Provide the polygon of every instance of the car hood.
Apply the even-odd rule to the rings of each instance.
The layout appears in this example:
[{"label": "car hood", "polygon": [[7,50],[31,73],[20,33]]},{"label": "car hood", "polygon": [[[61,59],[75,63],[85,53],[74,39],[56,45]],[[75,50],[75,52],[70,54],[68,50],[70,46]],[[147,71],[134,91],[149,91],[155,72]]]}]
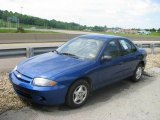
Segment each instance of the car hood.
[{"label": "car hood", "polygon": [[63,55],[59,55],[55,53],[52,52],[44,54],[31,58],[30,58],[26,60],[20,64],[18,66],[17,72],[18,71],[22,74],[32,78],[39,77],[49,78],[63,72],[67,70],[74,70],[74,68],[80,67],[84,67],[85,65],[89,63],[89,61],[87,60],[78,59],[71,57]]}]

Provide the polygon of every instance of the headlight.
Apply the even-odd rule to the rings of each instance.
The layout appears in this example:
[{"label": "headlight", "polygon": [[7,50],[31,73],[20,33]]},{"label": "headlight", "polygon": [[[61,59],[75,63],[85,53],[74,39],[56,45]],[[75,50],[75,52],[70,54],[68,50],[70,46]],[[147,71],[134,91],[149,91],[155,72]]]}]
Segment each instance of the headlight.
[{"label": "headlight", "polygon": [[57,82],[43,78],[35,78],[32,83],[33,85],[40,86],[54,86],[58,83]]},{"label": "headlight", "polygon": [[17,66],[14,66],[16,67],[12,70],[15,71],[17,70]]}]

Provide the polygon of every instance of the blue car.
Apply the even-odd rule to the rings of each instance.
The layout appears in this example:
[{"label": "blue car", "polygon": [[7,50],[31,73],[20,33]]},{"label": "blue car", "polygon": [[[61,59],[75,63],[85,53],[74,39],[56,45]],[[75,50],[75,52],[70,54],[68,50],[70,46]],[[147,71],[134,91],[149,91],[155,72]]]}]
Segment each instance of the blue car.
[{"label": "blue car", "polygon": [[146,64],[146,51],[142,49],[136,47],[131,41],[126,38],[117,36],[103,35],[84,35],[75,38],[67,42],[54,51],[39,55],[29,58],[17,65],[14,69],[9,75],[10,80],[16,93],[21,97],[29,100],[35,103],[47,105],[57,105],[66,103],[69,107],[76,108],[82,106],[87,100],[91,92],[99,88],[101,88],[107,85],[124,79],[130,77],[132,81],[136,82],[140,80],[144,69]]}]

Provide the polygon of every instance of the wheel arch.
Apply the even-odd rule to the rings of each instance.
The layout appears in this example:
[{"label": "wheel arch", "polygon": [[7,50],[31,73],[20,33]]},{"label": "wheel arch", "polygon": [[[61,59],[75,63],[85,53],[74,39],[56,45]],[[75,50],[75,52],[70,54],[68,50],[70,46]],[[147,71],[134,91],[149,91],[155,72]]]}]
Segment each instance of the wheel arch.
[{"label": "wheel arch", "polygon": [[139,64],[140,66],[140,63],[143,67],[144,69],[145,65],[145,62],[144,61],[140,61]]},{"label": "wheel arch", "polygon": [[81,77],[80,77],[74,80],[74,81],[69,87],[69,88],[76,82],[80,80],[85,80],[89,85],[91,90],[92,88],[92,82],[91,78],[90,78],[87,76],[83,76]]}]

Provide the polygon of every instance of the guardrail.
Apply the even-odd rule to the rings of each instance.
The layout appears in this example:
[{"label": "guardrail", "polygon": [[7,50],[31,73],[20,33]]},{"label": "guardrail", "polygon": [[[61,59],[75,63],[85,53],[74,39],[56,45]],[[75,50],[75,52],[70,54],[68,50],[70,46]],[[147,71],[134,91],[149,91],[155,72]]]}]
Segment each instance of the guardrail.
[{"label": "guardrail", "polygon": [[21,48],[7,49],[0,49],[0,58],[4,58],[17,57],[31,57],[35,55],[41,54],[55,50],[59,47],[58,46],[54,46],[52,47],[42,47],[28,48]]},{"label": "guardrail", "polygon": [[[48,52],[55,50],[59,47],[58,46],[54,46],[52,47],[35,47],[25,48],[21,48],[5,49],[0,49],[0,58],[4,58],[17,57],[32,57],[32,56]],[[160,48],[160,44],[136,44],[138,47],[143,48],[150,48],[151,50],[151,52],[149,53],[154,54],[155,52],[155,48]]]},{"label": "guardrail", "polygon": [[151,54],[154,54],[155,52],[155,48],[160,48],[160,44],[158,43],[156,44],[135,44],[140,48],[150,48],[151,50]]}]

